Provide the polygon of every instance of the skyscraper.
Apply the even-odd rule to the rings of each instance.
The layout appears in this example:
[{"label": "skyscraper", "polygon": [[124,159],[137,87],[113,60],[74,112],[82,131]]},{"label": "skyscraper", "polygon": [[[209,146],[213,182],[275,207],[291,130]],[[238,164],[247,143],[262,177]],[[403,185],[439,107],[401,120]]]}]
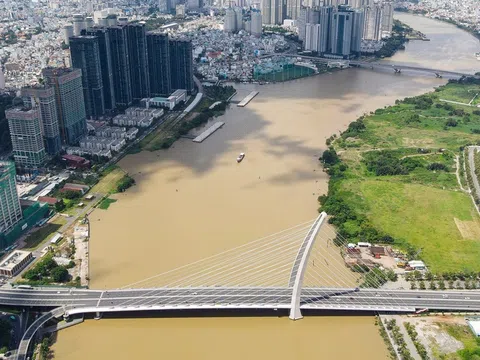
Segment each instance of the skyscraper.
[{"label": "skyscraper", "polygon": [[171,94],[171,80],[170,57],[170,49],[168,35],[164,33],[147,33],[148,62],[149,68],[149,79],[151,96],[165,96]]},{"label": "skyscraper", "polygon": [[229,32],[235,32],[236,30],[236,17],[235,12],[233,8],[227,8],[225,14],[224,27],[224,31]]},{"label": "skyscraper", "polygon": [[318,50],[318,32],[319,28],[318,24],[307,23],[305,29],[305,34],[304,49],[308,51],[313,51],[317,52]]},{"label": "skyscraper", "polygon": [[300,14],[297,20],[297,23],[299,35],[299,40],[305,42],[306,38],[306,24],[315,24],[319,23],[319,11],[311,8],[302,8],[300,12]]},{"label": "skyscraper", "polygon": [[64,39],[64,43],[67,45],[69,45],[69,38],[73,36],[74,36],[74,30],[73,25],[69,24],[66,24],[63,29]]},{"label": "skyscraper", "polygon": [[46,154],[43,139],[41,122],[38,108],[33,109],[19,108],[14,108],[6,111],[5,114],[8,120],[14,158],[17,165],[21,165],[30,168],[37,168],[42,166],[46,159]]},{"label": "skyscraper", "polygon": [[318,11],[318,22],[319,26],[318,35],[318,42],[317,51],[319,54],[323,54],[327,52],[329,48],[329,42],[330,40],[329,35],[332,9],[332,7],[321,7]]},{"label": "skyscraper", "polygon": [[262,32],[262,15],[260,12],[256,12],[252,11],[251,14],[251,34],[255,36],[261,36]]},{"label": "skyscraper", "polygon": [[345,9],[340,9],[337,11],[332,12],[331,19],[330,44],[330,52],[333,54],[345,57],[350,55],[351,47],[352,34],[353,16],[353,12]]},{"label": "skyscraper", "polygon": [[55,92],[56,103],[62,141],[68,145],[76,145],[81,137],[87,134],[85,106],[82,84],[82,75],[80,69],[57,68],[45,68],[42,71],[46,84],[53,87]]},{"label": "skyscraper", "polygon": [[61,141],[58,116],[55,97],[55,93],[53,87],[43,86],[36,86],[34,87],[25,87],[21,89],[21,94],[26,107],[39,110],[40,117],[43,131],[43,136],[45,145],[45,149],[48,154],[54,155],[60,152],[61,148]]},{"label": "skyscraper", "polygon": [[377,41],[381,39],[382,35],[383,10],[383,9],[380,3],[376,3],[370,6],[367,6],[364,8],[365,18],[363,34],[363,39],[368,40],[373,40]]},{"label": "skyscraper", "polygon": [[285,17],[285,6],[283,0],[261,0],[261,8],[263,24],[282,24]]},{"label": "skyscraper", "polygon": [[163,14],[169,14],[174,9],[176,4],[172,6],[172,0],[159,0],[158,4],[159,12]]},{"label": "skyscraper", "polygon": [[85,27],[85,24],[83,15],[79,14],[74,14],[73,17],[73,35],[75,36],[79,36],[81,33],[82,29],[86,28]]},{"label": "skyscraper", "polygon": [[99,118],[105,114],[105,110],[102,74],[100,60],[100,54],[98,37],[87,35],[70,37],[70,43],[71,63],[73,68],[81,69],[82,75],[82,82],[85,104],[86,116],[90,118]]},{"label": "skyscraper", "polygon": [[131,23],[127,25],[128,53],[130,68],[130,78],[132,93],[132,97],[134,101],[138,101],[149,96],[150,94],[148,62],[147,55],[147,50],[146,31],[144,23]]},{"label": "skyscraper", "polygon": [[171,79],[171,90],[184,89],[190,94],[194,89],[193,76],[193,63],[192,42],[187,40],[174,39],[176,40],[170,40],[170,57]]},{"label": "skyscraper", "polygon": [[110,36],[110,51],[113,74],[113,81],[115,92],[115,100],[117,106],[127,107],[132,104],[132,92],[130,80],[130,67],[127,37],[127,29],[126,25],[118,25],[107,29]]},{"label": "skyscraper", "polygon": [[352,36],[351,43],[351,53],[354,53],[355,55],[359,55],[361,51],[361,44],[364,27],[365,19],[365,15],[362,10],[354,9],[353,12]]},{"label": "skyscraper", "polygon": [[104,107],[106,111],[111,111],[116,108],[115,101],[115,92],[113,78],[112,60],[111,53],[110,34],[107,28],[103,27],[94,27],[82,33],[85,35],[97,36],[98,40],[102,80],[104,100]]},{"label": "skyscraper", "polygon": [[393,32],[392,31],[393,23],[393,14],[394,6],[392,2],[391,1],[387,1],[382,4],[383,8],[383,10],[382,31],[389,33]]},{"label": "skyscraper", "polygon": [[5,234],[12,230],[15,225],[22,220],[22,211],[16,187],[15,175],[16,175],[14,163],[10,162],[0,161],[0,234]]},{"label": "skyscraper", "polygon": [[299,16],[300,14],[301,4],[301,0],[286,0],[286,17],[290,19],[296,20]]}]

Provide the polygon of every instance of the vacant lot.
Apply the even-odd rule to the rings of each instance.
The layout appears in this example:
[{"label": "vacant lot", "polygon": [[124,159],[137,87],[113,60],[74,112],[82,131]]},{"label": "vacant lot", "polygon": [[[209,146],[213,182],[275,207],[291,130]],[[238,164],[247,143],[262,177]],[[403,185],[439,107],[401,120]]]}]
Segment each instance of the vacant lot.
[{"label": "vacant lot", "polygon": [[471,199],[462,192],[446,190],[420,185],[378,180],[364,180],[350,189],[358,191],[365,205],[365,209],[374,226],[399,239],[407,241],[422,251],[421,255],[433,272],[440,272],[467,269],[480,271],[480,238],[471,238],[465,239],[457,226],[456,219],[468,224],[472,223],[475,229],[478,225],[477,216],[473,209]]},{"label": "vacant lot", "polygon": [[66,219],[62,216],[57,216],[55,219],[39,228],[33,232],[29,234],[25,240],[26,246],[22,249],[32,251],[39,247],[40,244],[47,240],[66,223]]},{"label": "vacant lot", "polygon": [[115,192],[118,181],[127,173],[119,167],[115,167],[105,176],[91,189],[91,193],[109,194]]},{"label": "vacant lot", "polygon": [[[480,140],[480,108],[443,103],[440,99],[468,102],[473,98],[480,85],[449,84],[434,92],[414,98],[407,98],[393,106],[378,110],[349,125],[349,129],[332,142],[340,157],[340,162],[330,158],[329,166],[335,165],[328,173],[335,175],[331,180],[326,208],[341,221],[336,225],[352,242],[363,241],[381,242],[384,234],[394,238],[395,245],[409,251],[412,257],[419,252],[420,256],[433,272],[474,270],[480,272],[480,218],[469,195],[460,189],[455,174],[455,157],[461,154],[460,149],[467,144],[476,143]],[[370,231],[372,227],[378,232]]]}]

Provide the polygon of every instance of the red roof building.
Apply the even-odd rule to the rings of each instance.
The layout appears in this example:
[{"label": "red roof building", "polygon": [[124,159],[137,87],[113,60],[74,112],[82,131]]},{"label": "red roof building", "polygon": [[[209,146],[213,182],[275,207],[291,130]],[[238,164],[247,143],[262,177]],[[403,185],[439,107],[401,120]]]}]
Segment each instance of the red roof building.
[{"label": "red roof building", "polygon": [[38,201],[41,202],[46,203],[50,205],[54,205],[58,203],[60,200],[60,199],[52,197],[44,196],[40,196],[39,198],[38,196]]},{"label": "red roof building", "polygon": [[68,167],[79,168],[89,168],[91,165],[90,161],[82,157],[74,155],[67,155],[62,155],[62,159],[67,162]]}]

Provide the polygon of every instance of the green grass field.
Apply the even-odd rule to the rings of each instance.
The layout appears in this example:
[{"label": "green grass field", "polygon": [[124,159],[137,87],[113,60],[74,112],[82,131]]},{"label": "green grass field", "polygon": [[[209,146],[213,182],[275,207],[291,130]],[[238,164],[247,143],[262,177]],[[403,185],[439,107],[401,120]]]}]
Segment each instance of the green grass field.
[{"label": "green grass field", "polygon": [[[480,93],[480,86],[476,85],[467,85],[451,84],[443,90],[441,98],[443,99],[460,102],[468,104],[472,99],[476,93]],[[478,100],[476,99],[471,103],[474,105],[478,104]]]},{"label": "green grass field", "polygon": [[[432,272],[439,272],[466,269],[480,271],[480,239],[475,237],[479,232],[475,230],[479,225],[478,216],[474,213],[471,200],[466,194],[456,191],[438,189],[428,186],[372,179],[351,184],[347,183],[346,188],[358,194],[361,198],[356,200],[364,203],[362,207],[375,227],[384,231],[401,240],[406,241],[422,251],[422,258],[427,262]],[[457,223],[461,224],[465,239],[458,228]]]},{"label": "green grass field", "polygon": [[107,194],[113,193],[115,192],[118,181],[122,179],[125,174],[126,174],[124,170],[117,166],[113,168],[108,170],[110,170],[90,191],[93,195],[94,193]]},{"label": "green grass field", "polygon": [[110,205],[118,201],[115,199],[107,198],[103,200],[98,206],[99,209],[106,210],[108,209]]},{"label": "green grass field", "polygon": [[[439,99],[446,99],[468,103],[475,94],[471,90],[480,89],[478,85],[449,84],[422,98],[430,101],[431,105],[421,106],[422,97],[382,109],[363,118],[364,129],[351,136],[343,136],[334,141],[334,146],[346,168],[344,175],[336,182],[334,197],[343,199],[358,214],[366,217],[370,225],[382,233],[391,235],[396,241],[396,246],[402,247],[408,244],[421,251],[420,255],[432,272],[473,270],[480,271],[480,218],[469,195],[461,191],[456,176],[455,156],[461,155],[460,148],[466,145],[479,142],[480,136],[473,133],[472,129],[480,129],[480,116],[476,108],[450,104],[447,108]],[[377,175],[367,169],[366,159],[380,156],[378,152],[369,153],[373,150],[387,150],[397,159],[413,158],[422,165],[403,175]],[[341,225],[352,241],[360,241],[359,235],[361,231],[358,222],[349,220]],[[432,163],[445,165],[445,169],[433,171],[428,168]],[[456,120],[456,126],[447,125],[447,120]]]}]

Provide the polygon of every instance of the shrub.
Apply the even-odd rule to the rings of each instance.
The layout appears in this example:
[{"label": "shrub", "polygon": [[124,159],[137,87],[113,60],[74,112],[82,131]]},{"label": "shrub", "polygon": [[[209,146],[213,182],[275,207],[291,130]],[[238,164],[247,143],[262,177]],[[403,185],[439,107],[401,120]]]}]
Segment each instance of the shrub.
[{"label": "shrub", "polygon": [[429,170],[434,171],[440,171],[438,170],[444,171],[448,171],[448,169],[446,165],[441,163],[432,163],[427,166],[428,171]]},{"label": "shrub", "polygon": [[458,123],[455,119],[449,119],[445,124],[445,126],[450,127],[455,127],[459,124]]}]

